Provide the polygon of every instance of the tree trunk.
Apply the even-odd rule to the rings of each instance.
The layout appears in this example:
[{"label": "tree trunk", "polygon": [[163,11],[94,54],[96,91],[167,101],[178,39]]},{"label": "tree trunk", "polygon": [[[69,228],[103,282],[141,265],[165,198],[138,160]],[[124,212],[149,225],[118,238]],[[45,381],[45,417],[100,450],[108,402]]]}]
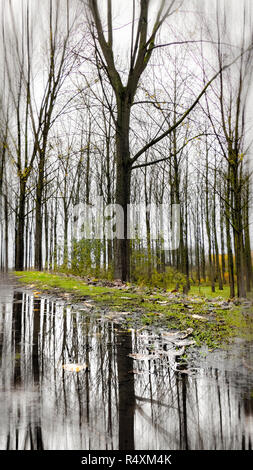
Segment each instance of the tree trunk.
[{"label": "tree trunk", "polygon": [[48,215],[47,202],[45,205],[44,222],[45,232],[44,230],[45,236],[45,259],[44,266],[47,270],[49,266],[49,219]]},{"label": "tree trunk", "polygon": [[63,201],[64,207],[64,237],[63,256],[63,262],[64,268],[67,268],[68,266],[68,209],[66,201],[65,200]]},{"label": "tree trunk", "polygon": [[18,271],[22,271],[24,268],[24,236],[25,208],[26,194],[25,196],[26,188],[26,183],[23,178],[20,181],[20,185],[19,202],[17,218],[16,240],[15,241],[15,269]]},{"label": "tree trunk", "polygon": [[55,271],[57,268],[58,259],[57,254],[57,219],[58,211],[57,202],[57,198],[55,201],[54,224],[54,242],[53,259],[53,267]]},{"label": "tree trunk", "polygon": [[[221,251],[221,269],[222,281],[224,285],[226,283],[225,274],[226,269],[225,260],[225,251],[224,232],[224,208],[221,199],[220,200],[220,231]],[[220,190],[221,192],[221,187]]]},{"label": "tree trunk", "polygon": [[7,273],[8,269],[8,265],[9,263],[8,256],[9,242],[8,235],[8,199],[7,186],[6,189],[6,193],[4,197],[4,210],[5,228],[5,270]]},{"label": "tree trunk", "polygon": [[244,224],[245,252],[245,260],[246,282],[246,288],[248,292],[250,291],[253,280],[253,279],[251,252],[250,234],[249,229],[249,183],[247,183],[244,208]]},{"label": "tree trunk", "polygon": [[227,244],[228,262],[229,281],[230,289],[230,298],[234,298],[235,294],[234,268],[233,255],[231,242],[230,225],[230,209],[229,205],[230,201],[230,169],[229,171],[227,180],[227,184],[225,200],[225,215],[226,237]]},{"label": "tree trunk", "polygon": [[233,219],[233,223],[235,259],[236,266],[237,286],[237,297],[245,297],[246,295],[244,276],[243,257],[243,237],[242,218],[241,195],[241,185],[239,180],[238,169],[238,156],[236,155],[231,166],[232,166],[232,187],[234,195]]},{"label": "tree trunk", "polygon": [[212,246],[211,233],[209,215],[209,201],[208,180],[208,165],[207,163],[206,170],[206,195],[205,193],[206,199],[206,229],[208,241],[208,250],[209,270],[209,278],[211,282],[211,286],[212,292],[216,292],[215,291],[214,270],[212,256]]},{"label": "tree trunk", "polygon": [[132,351],[132,339],[130,334],[124,331],[118,333],[116,345],[117,351],[118,388],[119,403],[118,407],[119,409],[118,413],[119,417],[119,444],[118,446],[119,450],[134,450],[134,425],[135,403],[134,374],[128,372],[132,369],[132,359],[128,356]]},{"label": "tree trunk", "polygon": [[44,155],[44,151],[40,151],[40,157],[38,169],[39,173],[38,175],[38,179],[36,191],[36,197],[35,220],[35,269],[42,270],[42,231],[43,227],[42,210],[42,201],[44,174],[45,159]]},{"label": "tree trunk", "polygon": [[118,110],[116,136],[116,193],[115,202],[123,209],[124,217],[122,231],[124,235],[124,239],[117,238],[115,239],[114,256],[114,277],[123,281],[130,281],[130,241],[128,238],[128,222],[127,211],[130,200],[131,173],[129,143],[129,130],[130,110],[130,106],[127,98],[121,95],[121,99],[118,103]]}]

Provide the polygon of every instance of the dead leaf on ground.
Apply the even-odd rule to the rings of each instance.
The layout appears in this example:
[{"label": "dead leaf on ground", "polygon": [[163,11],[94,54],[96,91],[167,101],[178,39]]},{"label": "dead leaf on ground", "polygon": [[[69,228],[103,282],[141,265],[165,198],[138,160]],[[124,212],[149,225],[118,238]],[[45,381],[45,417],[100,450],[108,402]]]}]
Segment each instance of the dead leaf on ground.
[{"label": "dead leaf on ground", "polygon": [[208,321],[208,319],[202,316],[195,314],[190,315],[192,318],[204,321]]}]

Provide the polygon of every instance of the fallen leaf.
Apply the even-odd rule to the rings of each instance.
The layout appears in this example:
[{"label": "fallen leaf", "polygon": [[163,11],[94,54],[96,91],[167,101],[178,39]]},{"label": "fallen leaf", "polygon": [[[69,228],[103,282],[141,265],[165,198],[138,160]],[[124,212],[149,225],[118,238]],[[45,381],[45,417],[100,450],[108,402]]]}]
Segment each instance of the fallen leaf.
[{"label": "fallen leaf", "polygon": [[165,351],[161,351],[160,354],[163,355],[174,357],[183,355],[185,351],[185,347],[183,346],[181,349],[177,350],[171,350]]},{"label": "fallen leaf", "polygon": [[162,335],[168,337],[173,337],[171,338],[176,337],[179,335],[179,331],[175,331],[177,332],[163,332]]},{"label": "fallen leaf", "polygon": [[87,302],[83,302],[86,307],[92,308],[95,306],[93,305],[92,304]]},{"label": "fallen leaf", "polygon": [[243,365],[247,368],[251,370],[253,370],[253,366],[250,365],[246,363],[245,359],[243,359]]},{"label": "fallen leaf", "polygon": [[62,366],[64,370],[68,371],[69,372],[79,372],[87,368],[87,366],[84,362],[84,364],[73,364],[69,363],[71,364],[65,364]]},{"label": "fallen leaf", "polygon": [[181,339],[183,340],[174,341],[174,344],[177,346],[187,346],[194,345],[195,343],[195,341],[193,340],[189,340],[185,339],[187,340]]},{"label": "fallen leaf", "polygon": [[195,314],[189,316],[193,317],[192,318],[204,321],[208,321],[208,319],[202,316]]},{"label": "fallen leaf", "polygon": [[[189,328],[183,331],[169,332],[162,332],[162,335],[168,337],[169,341],[173,342],[172,341],[173,339],[178,340],[182,340],[186,338],[194,331],[193,328]],[[169,339],[170,337],[171,339],[171,340]]]}]

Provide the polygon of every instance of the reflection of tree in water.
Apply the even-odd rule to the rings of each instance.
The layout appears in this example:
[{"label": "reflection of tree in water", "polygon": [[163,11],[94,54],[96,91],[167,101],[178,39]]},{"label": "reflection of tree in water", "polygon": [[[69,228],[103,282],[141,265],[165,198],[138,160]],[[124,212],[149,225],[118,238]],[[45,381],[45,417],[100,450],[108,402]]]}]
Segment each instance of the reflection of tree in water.
[{"label": "reflection of tree in water", "polygon": [[[41,427],[39,409],[39,378],[38,367],[36,367],[36,356],[38,357],[37,341],[39,328],[40,308],[39,299],[35,306],[31,297],[26,298],[22,293],[16,292],[13,298],[13,308],[11,304],[6,304],[6,308],[2,309],[2,316],[1,320],[3,327],[1,340],[2,350],[1,379],[1,387],[3,391],[0,405],[2,430],[0,443],[1,449],[43,449]],[[30,335],[31,340],[29,344],[25,338],[28,331]],[[32,353],[32,348],[34,348],[34,364],[31,363]],[[7,333],[8,329],[11,334]]]},{"label": "reflection of tree in water", "polygon": [[135,402],[134,379],[134,375],[132,371],[132,361],[128,354],[132,352],[132,339],[129,333],[125,331],[120,331],[117,336],[117,361],[118,377],[119,399],[119,450],[127,450],[132,449],[133,451],[135,447],[134,436],[134,424]]},{"label": "reflection of tree in water", "polygon": [[[162,359],[155,359],[145,362],[135,361],[136,372],[135,379],[136,414],[135,419],[135,442],[139,442],[137,449],[242,449],[242,437],[245,433],[245,448],[250,448],[252,440],[253,427],[249,425],[245,409],[241,409],[241,398],[234,387],[233,378],[227,371],[222,372],[210,367],[206,370],[200,369],[197,376],[178,373],[174,371],[174,359],[166,357]],[[136,351],[143,353],[147,352],[153,335],[143,334],[135,339],[134,344]],[[155,335],[152,340],[155,342]]]},{"label": "reflection of tree in water", "polygon": [[[92,449],[99,448],[110,448],[117,447],[113,433],[115,426],[114,422],[117,417],[116,406],[116,394],[117,388],[115,372],[115,361],[112,356],[114,337],[113,328],[97,321],[91,317],[84,318],[83,312],[72,313],[71,308],[64,308],[58,304],[53,320],[52,314],[47,315],[46,337],[44,339],[44,398],[46,405],[45,427],[47,419],[52,422],[49,417],[54,415],[54,422],[48,433],[51,441],[50,447],[59,446],[59,434],[61,434],[61,447],[67,447]],[[69,363],[87,364],[87,369],[74,374],[64,370],[63,365]],[[54,380],[51,379],[54,373]]]},{"label": "reflection of tree in water", "polygon": [[[149,353],[156,338],[145,331],[129,333],[102,318],[98,319],[88,311],[76,310],[61,303],[16,293],[13,304],[0,304],[1,393],[0,398],[0,414],[1,420],[0,449],[118,449],[228,449],[251,448],[252,438],[252,399],[247,394],[242,397],[233,383],[228,372],[209,367],[200,369],[196,377],[175,372],[175,357],[165,357],[143,361],[134,360],[127,355],[132,352]],[[86,364],[88,368],[75,373],[64,370],[63,364]]]}]

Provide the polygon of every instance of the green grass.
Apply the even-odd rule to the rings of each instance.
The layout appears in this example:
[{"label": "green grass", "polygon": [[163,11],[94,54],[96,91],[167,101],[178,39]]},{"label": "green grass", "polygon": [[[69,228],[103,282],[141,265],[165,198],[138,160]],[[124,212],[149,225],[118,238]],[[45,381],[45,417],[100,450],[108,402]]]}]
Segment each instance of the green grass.
[{"label": "green grass", "polygon": [[[22,284],[27,285],[34,290],[43,292],[70,293],[72,297],[71,302],[80,301],[91,298],[95,300],[97,307],[107,307],[109,311],[126,311],[130,314],[124,318],[128,327],[139,327],[145,325],[156,327],[163,327],[180,329],[193,328],[193,336],[197,345],[206,344],[210,348],[219,347],[235,336],[241,336],[253,340],[253,314],[246,318],[241,307],[233,306],[226,311],[215,298],[220,297],[225,300],[229,295],[227,285],[223,291],[212,292],[209,286],[193,287],[186,298],[181,295],[172,298],[165,292],[154,291],[150,288],[132,286],[136,292],[126,289],[89,285],[83,280],[68,275],[34,271],[14,272]],[[191,316],[195,314],[208,318],[208,322]],[[162,301],[167,304],[158,303]]]},{"label": "green grass", "polygon": [[45,272],[29,271],[16,271],[15,274],[23,284],[33,284],[38,288],[42,290],[47,290],[50,288],[57,288],[62,291],[72,293],[76,293],[80,294],[84,296],[91,296],[105,294],[110,294],[113,290],[105,287],[87,285],[84,281],[81,281],[75,278],[67,277],[63,275],[53,274]]},{"label": "green grass", "polygon": [[214,298],[221,297],[224,299],[228,299],[230,296],[230,290],[228,285],[224,285],[223,290],[219,290],[219,289],[216,285],[215,290],[216,291],[212,293],[211,286],[203,285],[198,286],[194,285],[192,285],[188,295],[195,295],[211,299]]}]

